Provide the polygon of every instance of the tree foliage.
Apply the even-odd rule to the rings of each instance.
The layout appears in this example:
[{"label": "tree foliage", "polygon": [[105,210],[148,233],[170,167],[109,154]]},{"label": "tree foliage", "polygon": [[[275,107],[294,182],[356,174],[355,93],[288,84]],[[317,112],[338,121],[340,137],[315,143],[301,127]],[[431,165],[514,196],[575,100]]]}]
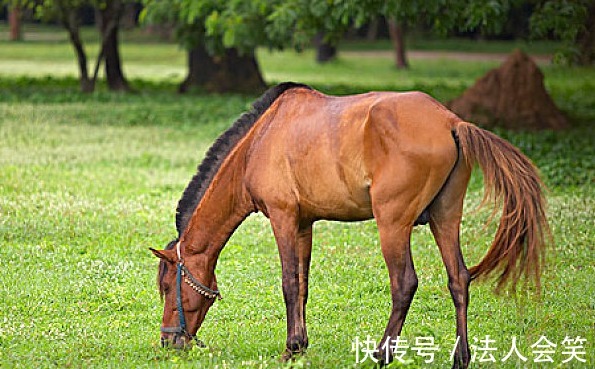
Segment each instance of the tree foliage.
[{"label": "tree foliage", "polygon": [[[436,31],[444,33],[452,29],[465,30],[477,27],[485,28],[489,32],[496,32],[501,28],[510,7],[511,0],[496,0],[492,1],[474,0],[381,1],[377,0],[255,0],[251,1],[237,0],[222,1],[212,0],[199,1],[183,0],[145,0],[145,18],[151,22],[176,22],[182,40],[194,42],[196,36],[201,36],[210,51],[214,53],[222,52],[226,48],[236,48],[242,51],[249,51],[259,46],[263,46],[275,49],[292,48],[300,49],[309,44],[315,35],[323,33],[331,43],[338,41],[349,27],[359,27],[378,17],[383,16],[395,19],[401,23],[414,23],[422,19],[431,19],[431,25]],[[195,32],[189,32],[187,28],[192,28]]]},{"label": "tree foliage", "polygon": [[564,47],[556,56],[557,61],[564,64],[572,64],[576,63],[585,65],[592,64],[595,58],[594,52],[595,46],[595,3],[590,0],[547,0],[539,2],[535,11],[531,17],[531,29],[534,37],[539,38],[543,38],[551,35],[563,41]]}]

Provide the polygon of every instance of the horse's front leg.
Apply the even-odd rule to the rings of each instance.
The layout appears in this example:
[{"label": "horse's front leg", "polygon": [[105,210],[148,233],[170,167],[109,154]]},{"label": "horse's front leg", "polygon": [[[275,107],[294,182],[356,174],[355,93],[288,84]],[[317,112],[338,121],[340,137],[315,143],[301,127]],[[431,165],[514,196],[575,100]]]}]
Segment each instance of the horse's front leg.
[{"label": "horse's front leg", "polygon": [[305,318],[305,312],[308,293],[308,277],[310,264],[312,241],[312,224],[301,225],[296,215],[284,213],[278,214],[271,213],[270,218],[278,247],[282,268],[282,284],[287,316],[287,334],[285,359],[289,359],[292,355],[304,352],[308,345],[308,341]]}]

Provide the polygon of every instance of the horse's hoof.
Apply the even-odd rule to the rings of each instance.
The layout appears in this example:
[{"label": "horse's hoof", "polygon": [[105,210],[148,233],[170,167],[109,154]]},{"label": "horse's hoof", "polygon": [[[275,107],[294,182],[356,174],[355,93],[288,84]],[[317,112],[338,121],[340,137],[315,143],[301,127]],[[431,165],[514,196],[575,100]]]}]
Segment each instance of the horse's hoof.
[{"label": "horse's hoof", "polygon": [[286,349],[281,356],[281,361],[284,362],[292,361],[293,360],[300,356],[304,355],[306,350],[302,348],[302,349],[294,351],[295,350]]},{"label": "horse's hoof", "polygon": [[468,367],[468,362],[466,365],[464,362],[458,361],[454,361],[452,368],[453,369],[467,369]]},{"label": "horse's hoof", "polygon": [[373,354],[374,357],[377,361],[377,367],[383,368],[384,367],[388,365],[393,362],[393,357],[391,353],[389,352],[388,354],[382,351],[383,350],[379,350]]},{"label": "horse's hoof", "polygon": [[293,355],[291,351],[289,350],[285,350],[281,356],[281,360],[282,362],[286,362],[290,361],[293,357]]}]

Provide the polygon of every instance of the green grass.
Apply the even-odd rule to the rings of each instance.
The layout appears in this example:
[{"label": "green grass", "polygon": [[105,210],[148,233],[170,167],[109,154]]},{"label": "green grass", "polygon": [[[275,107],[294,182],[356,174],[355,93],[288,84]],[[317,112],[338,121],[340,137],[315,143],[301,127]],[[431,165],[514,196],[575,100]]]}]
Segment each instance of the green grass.
[{"label": "green grass", "polygon": [[[267,219],[259,215],[250,217],[236,232],[221,255],[216,275],[224,298],[211,309],[199,336],[209,347],[183,353],[159,348],[159,327],[162,309],[155,283],[157,261],[147,247],[162,247],[175,236],[174,217],[176,202],[211,142],[245,109],[255,96],[174,95],[176,79],[183,75],[183,53],[171,61],[181,74],[173,78],[156,65],[167,65],[177,47],[168,44],[124,45],[123,54],[130,56],[130,70],[139,68],[133,82],[139,92],[127,95],[106,93],[104,85],[93,95],[78,94],[73,61],[62,54],[69,45],[57,52],[52,45],[35,43],[1,44],[0,49],[0,168],[0,356],[0,367],[119,367],[255,368],[288,366],[278,361],[285,342],[285,310],[282,297],[279,259]],[[507,354],[513,335],[528,362],[487,365],[475,362],[474,367],[588,368],[594,365],[595,320],[594,195],[594,150],[592,128],[595,121],[594,70],[545,67],[546,83],[558,105],[570,116],[574,127],[566,132],[532,134],[497,131],[527,153],[539,165],[548,187],[549,214],[557,246],[548,253],[541,301],[522,291],[517,297],[493,295],[490,284],[472,284],[469,317],[469,335],[478,339],[494,338],[497,360]],[[315,228],[308,320],[311,348],[293,367],[330,368],[355,367],[355,353],[351,351],[354,337],[379,339],[389,316],[390,300],[387,274],[379,247],[374,221],[353,224],[318,222]],[[383,58],[361,60],[347,55],[324,67],[313,64],[311,54],[263,52],[259,54],[267,81],[295,80],[311,83],[329,93],[348,93],[376,89],[423,89],[446,101],[456,96],[495,63],[418,61],[411,71],[395,71]],[[454,341],[454,311],[438,251],[426,226],[415,229],[412,248],[420,285],[402,332],[412,345],[416,337],[431,336],[440,347],[432,367],[445,367]],[[466,204],[462,236],[467,264],[478,262],[490,243],[494,227],[484,229],[487,211],[473,212],[481,197],[481,176],[473,176]],[[586,338],[587,363],[562,364],[564,336]],[[551,364],[532,363],[532,345],[543,335],[558,345]],[[11,73],[11,66],[36,56],[40,58],[19,73]],[[428,367],[411,350],[405,357],[413,361],[407,367]],[[53,65],[69,66],[65,73],[51,79]],[[150,59],[142,51],[152,51]]]}]

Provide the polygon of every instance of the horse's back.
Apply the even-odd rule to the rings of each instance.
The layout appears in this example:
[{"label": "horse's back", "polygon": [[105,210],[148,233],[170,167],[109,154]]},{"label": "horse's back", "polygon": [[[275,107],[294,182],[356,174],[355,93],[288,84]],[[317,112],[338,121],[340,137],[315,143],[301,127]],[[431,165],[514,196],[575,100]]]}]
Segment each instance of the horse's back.
[{"label": "horse's back", "polygon": [[[422,94],[379,92],[342,97],[327,96],[315,91],[298,89],[286,92],[274,107],[270,118],[261,126],[252,143],[247,171],[248,186],[250,191],[262,205],[274,203],[286,207],[288,202],[294,202],[306,217],[342,220],[356,220],[367,219],[373,216],[370,188],[375,177],[387,168],[395,168],[390,163],[406,163],[403,168],[421,160],[449,140],[451,152],[455,152],[445,108]],[[395,182],[412,175],[406,171],[400,174],[395,172]],[[422,172],[427,171],[424,163],[417,163]],[[383,162],[390,165],[379,166]]]}]

